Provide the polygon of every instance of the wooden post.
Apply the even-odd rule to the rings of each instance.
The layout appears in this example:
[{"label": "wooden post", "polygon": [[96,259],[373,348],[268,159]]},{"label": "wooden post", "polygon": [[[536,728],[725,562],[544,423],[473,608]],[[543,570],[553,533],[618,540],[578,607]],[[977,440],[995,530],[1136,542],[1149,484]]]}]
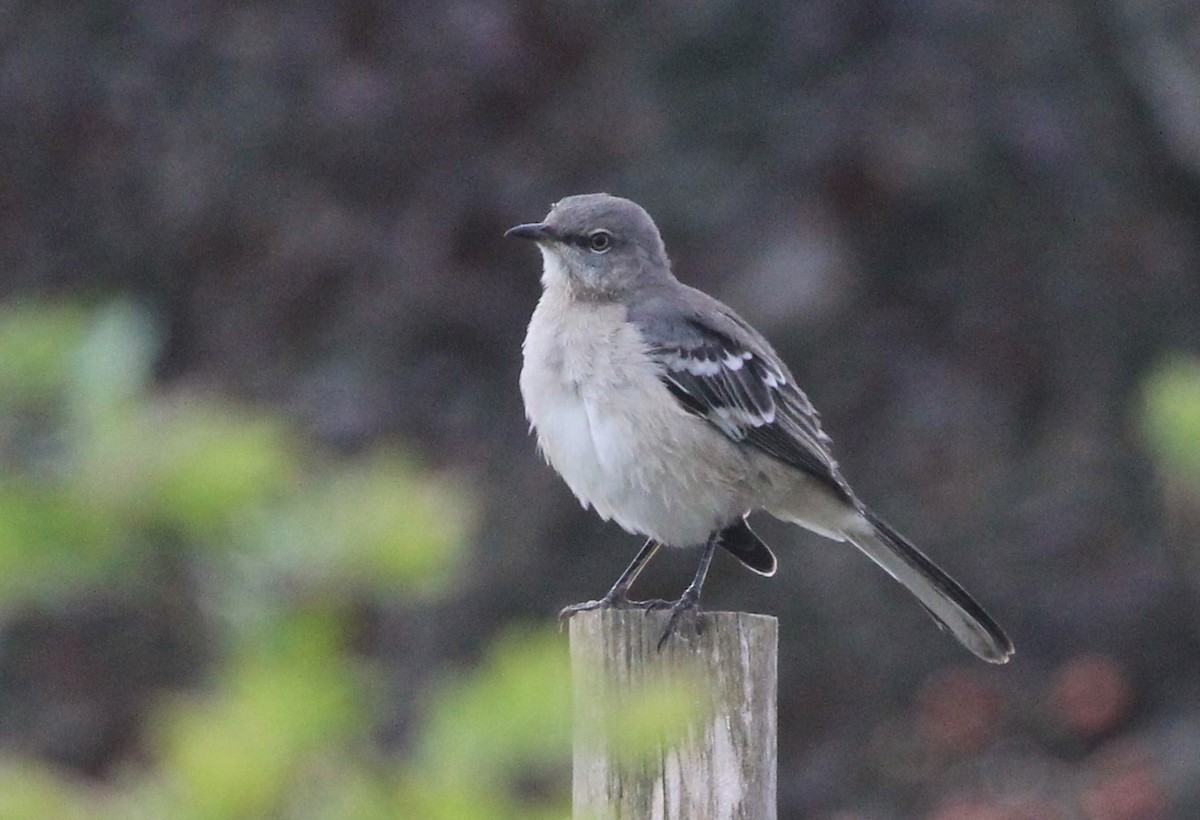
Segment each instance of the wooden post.
[{"label": "wooden post", "polygon": [[668,613],[610,609],[573,614],[569,626],[574,699],[573,807],[575,820],[774,820],[776,816],[776,779],[777,621],[774,617],[743,613],[705,613],[686,619],[659,652],[657,647]]}]

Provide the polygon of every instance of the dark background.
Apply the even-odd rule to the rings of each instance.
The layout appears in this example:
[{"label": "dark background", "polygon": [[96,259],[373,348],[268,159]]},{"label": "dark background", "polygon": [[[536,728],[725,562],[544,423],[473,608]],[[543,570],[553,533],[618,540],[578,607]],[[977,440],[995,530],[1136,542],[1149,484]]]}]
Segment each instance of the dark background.
[{"label": "dark background", "polygon": [[[707,607],[772,613],[780,618],[780,789],[781,817],[1096,818],[1191,817],[1200,814],[1200,651],[1194,530],[1169,525],[1158,466],[1140,434],[1143,384],[1163,360],[1200,347],[1200,8],[1183,0],[1004,2],[816,0],[800,3],[186,3],[140,0],[129,3],[6,3],[0,16],[0,298],[129,296],[161,318],[167,339],[155,371],[163,387],[197,383],[287,412],[316,439],[349,453],[398,439],[430,466],[465,475],[482,499],[476,539],[452,594],[431,608],[375,613],[363,641],[419,691],[427,668],[471,656],[510,618],[552,619],[558,606],[604,593],[640,542],[582,510],[534,451],[516,389],[523,329],[539,294],[537,254],[500,236],[511,224],[537,220],[562,195],[602,190],[636,199],[658,220],[679,277],[724,299],[771,338],[821,412],[845,472],[864,498],[963,582],[1011,634],[1018,654],[1006,668],[985,667],[939,633],[907,595],[855,552],[764,519],[758,528],[781,556],[778,576],[764,580],[719,557],[706,591]],[[82,735],[30,740],[28,729],[57,697],[19,653],[0,654],[0,731],[14,743],[103,778],[138,732],[138,698],[159,679],[194,675],[190,628],[158,610],[107,618],[87,609],[10,615],[5,632],[52,648],[63,633],[102,643],[121,630],[167,632],[173,640],[142,641],[83,688],[82,700],[121,697],[124,711]],[[648,595],[678,595],[692,574],[695,554],[660,556],[640,588]],[[404,720],[393,717],[391,740],[403,749]]]}]

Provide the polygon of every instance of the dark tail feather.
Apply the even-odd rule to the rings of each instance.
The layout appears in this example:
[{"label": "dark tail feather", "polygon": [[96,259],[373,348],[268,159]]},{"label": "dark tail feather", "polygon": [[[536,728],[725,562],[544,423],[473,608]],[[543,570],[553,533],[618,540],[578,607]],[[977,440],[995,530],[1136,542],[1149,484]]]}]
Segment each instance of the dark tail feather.
[{"label": "dark tail feather", "polygon": [[1003,631],[979,604],[956,582],[898,533],[869,510],[862,510],[872,530],[862,533],[846,531],[846,536],[869,556],[912,592],[940,626],[947,629],[972,651],[983,659],[996,663],[1005,663],[1013,652],[1013,646]]},{"label": "dark tail feather", "polygon": [[751,570],[765,576],[772,576],[776,572],[777,564],[776,558],[771,550],[750,528],[744,518],[721,531],[719,535],[719,544]]}]

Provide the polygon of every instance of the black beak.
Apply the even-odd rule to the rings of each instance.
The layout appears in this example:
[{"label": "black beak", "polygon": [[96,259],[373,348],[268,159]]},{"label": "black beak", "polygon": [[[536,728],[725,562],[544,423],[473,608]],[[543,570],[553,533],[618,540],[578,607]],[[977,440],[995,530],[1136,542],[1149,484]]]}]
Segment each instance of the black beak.
[{"label": "black beak", "polygon": [[509,237],[527,239],[535,241],[544,241],[552,238],[552,234],[549,228],[543,223],[529,223],[515,226],[506,231],[504,237]]}]

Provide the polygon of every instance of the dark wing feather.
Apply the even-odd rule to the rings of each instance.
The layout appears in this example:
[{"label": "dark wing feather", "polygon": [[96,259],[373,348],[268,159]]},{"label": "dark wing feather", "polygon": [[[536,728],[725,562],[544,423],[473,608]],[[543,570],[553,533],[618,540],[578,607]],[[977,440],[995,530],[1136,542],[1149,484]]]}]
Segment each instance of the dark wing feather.
[{"label": "dark wing feather", "polygon": [[818,416],[785,367],[764,343],[756,344],[756,333],[731,313],[722,316],[737,326],[746,340],[738,340],[695,315],[680,318],[673,334],[648,338],[651,355],[663,366],[662,379],[670,391],[689,411],[708,420],[732,440],[753,446],[773,457],[813,475],[848,500],[850,495],[829,449],[830,440],[821,429]]}]

